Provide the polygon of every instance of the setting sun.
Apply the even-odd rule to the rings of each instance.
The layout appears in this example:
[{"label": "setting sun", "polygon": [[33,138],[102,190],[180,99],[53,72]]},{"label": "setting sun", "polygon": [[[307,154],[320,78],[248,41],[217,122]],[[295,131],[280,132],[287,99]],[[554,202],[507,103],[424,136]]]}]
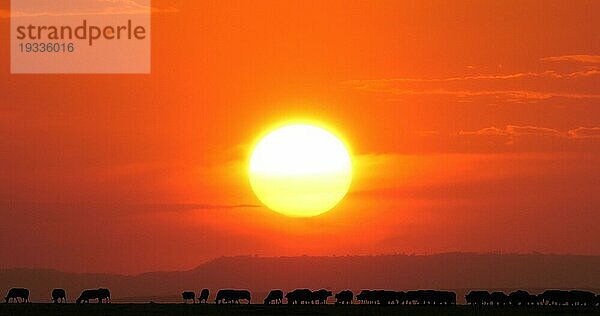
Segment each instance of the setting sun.
[{"label": "setting sun", "polygon": [[272,210],[291,217],[309,217],[318,215],[328,211],[341,201],[348,191],[352,177],[352,165],[350,156],[346,147],[341,140],[325,129],[311,125],[303,124],[295,124],[285,126],[271,132],[261,139],[254,148],[250,159],[249,172],[250,182],[253,190],[262,203]]}]

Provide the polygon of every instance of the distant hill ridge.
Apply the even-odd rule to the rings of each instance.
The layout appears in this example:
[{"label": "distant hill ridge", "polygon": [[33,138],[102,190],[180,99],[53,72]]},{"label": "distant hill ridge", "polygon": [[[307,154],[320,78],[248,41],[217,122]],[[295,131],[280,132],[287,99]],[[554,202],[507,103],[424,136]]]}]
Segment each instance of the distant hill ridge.
[{"label": "distant hill ridge", "polygon": [[211,289],[211,299],[218,288],[245,288],[261,294],[272,288],[290,289],[299,287],[359,290],[363,288],[413,289],[513,289],[517,288],[536,289],[557,288],[568,289],[577,288],[594,290],[600,288],[600,256],[536,254],[494,254],[448,253],[432,255],[398,255],[318,257],[312,256],[290,257],[260,257],[246,256],[217,258],[188,271],[164,272],[152,272],[131,276],[96,273],[69,273],[46,269],[10,269],[0,270],[0,291],[5,292],[11,287],[26,287],[30,289],[32,301],[49,301],[50,291],[55,287],[65,288],[71,303],[84,288],[109,287],[114,299],[164,297],[176,300],[182,290],[199,290],[203,288]]}]

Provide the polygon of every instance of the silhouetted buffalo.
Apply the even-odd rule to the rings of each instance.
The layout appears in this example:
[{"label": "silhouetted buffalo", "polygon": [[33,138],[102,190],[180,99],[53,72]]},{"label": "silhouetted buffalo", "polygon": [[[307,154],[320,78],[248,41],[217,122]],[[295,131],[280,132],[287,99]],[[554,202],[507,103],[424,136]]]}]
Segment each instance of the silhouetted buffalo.
[{"label": "silhouetted buffalo", "polygon": [[500,306],[508,305],[510,303],[509,296],[502,292],[498,291],[490,294],[490,304]]},{"label": "silhouetted buffalo", "polygon": [[380,304],[384,305],[393,304],[397,304],[401,300],[403,301],[404,299],[399,299],[399,295],[403,296],[403,292],[399,292],[387,290],[362,290],[356,297],[358,301],[362,304]]},{"label": "silhouetted buffalo", "polygon": [[271,290],[270,292],[264,300],[264,304],[268,305],[273,303],[276,304],[282,304],[283,302],[283,291],[281,290]]},{"label": "silhouetted buffalo", "polygon": [[447,291],[437,291],[438,303],[438,304],[443,305],[456,305],[456,294],[455,292]]},{"label": "silhouetted buffalo", "polygon": [[217,295],[215,300],[216,304],[233,304],[231,303],[239,304],[241,300],[247,300],[249,305],[251,298],[249,290],[240,290],[225,289],[217,291]]},{"label": "silhouetted buffalo", "polygon": [[332,292],[324,289],[319,289],[321,290],[313,291],[311,295],[311,299],[312,303],[317,304],[326,304],[328,297],[333,296]]},{"label": "silhouetted buffalo", "polygon": [[362,290],[355,298],[362,304],[379,304],[383,305],[396,304],[427,305],[456,305],[456,295],[454,292],[433,290],[420,290],[404,292],[402,291],[380,290]]},{"label": "silhouetted buffalo", "polygon": [[376,300],[375,299],[374,291],[370,290],[363,290],[358,294],[356,295],[356,299],[362,304],[374,304]]},{"label": "silhouetted buffalo", "polygon": [[100,288],[98,289],[89,289],[83,290],[81,294],[77,300],[76,301],[77,304],[84,303],[89,303],[90,300],[96,300],[100,304],[104,302],[109,303],[110,303],[111,299],[111,295],[109,289],[104,288]]},{"label": "silhouetted buffalo", "polygon": [[64,289],[60,289],[56,288],[58,289],[53,289],[53,291],[51,293],[51,298],[54,303],[66,303],[66,293]]},{"label": "silhouetted buffalo", "polygon": [[541,300],[538,296],[533,294],[529,294],[527,302],[528,305],[541,305]]},{"label": "silhouetted buffalo", "polygon": [[98,303],[101,303],[100,295],[98,289],[87,289],[82,291],[82,292],[76,301],[76,304],[85,303],[89,303],[90,300],[98,300]]},{"label": "silhouetted buffalo", "polygon": [[209,294],[209,290],[205,288],[204,290],[203,288],[198,298],[199,303],[206,303],[208,302]]},{"label": "silhouetted buffalo", "polygon": [[345,290],[341,291],[335,295],[336,303],[334,304],[352,304],[353,298],[354,295],[352,291],[348,290]]},{"label": "silhouetted buffalo", "polygon": [[456,293],[447,291],[427,290],[419,290],[417,291],[409,291],[403,295],[399,295],[399,303],[406,304],[433,305],[456,305]]},{"label": "silhouetted buffalo", "polygon": [[404,293],[403,297],[401,297],[403,305],[404,304],[420,304],[421,299],[420,296],[421,296],[419,291],[406,291],[408,292]]},{"label": "silhouetted buffalo", "polygon": [[509,294],[509,298],[511,305],[519,306],[530,305],[535,305],[539,302],[537,296],[529,294],[527,291],[522,290],[519,290],[512,292]]},{"label": "silhouetted buffalo", "polygon": [[310,304],[312,301],[312,291],[308,289],[296,289],[292,291],[287,293],[286,294],[285,296],[287,300],[288,305],[289,304]]},{"label": "silhouetted buffalo", "polygon": [[25,288],[11,288],[7,294],[5,298],[5,302],[8,303],[11,301],[15,303],[25,303],[29,302],[29,290]]},{"label": "silhouetted buffalo", "polygon": [[373,292],[373,294],[375,302],[384,305],[395,304],[396,302],[396,298],[397,296],[395,291],[385,290],[377,290]]},{"label": "silhouetted buffalo", "polygon": [[552,305],[591,306],[598,304],[598,302],[595,294],[591,292],[587,291],[575,290],[568,291],[562,290],[545,290],[542,294],[538,295],[541,304],[548,305]]},{"label": "silhouetted buffalo", "polygon": [[195,293],[191,291],[185,291],[181,293],[182,297],[184,303],[189,303],[187,302],[191,301],[191,303],[195,303]]},{"label": "silhouetted buffalo", "polygon": [[542,304],[547,305],[564,305],[569,303],[569,293],[568,291],[556,290],[547,290],[537,296],[540,298]]},{"label": "silhouetted buffalo", "polygon": [[111,301],[111,295],[109,289],[104,288],[100,288],[98,289],[98,293],[99,303],[100,303],[104,302],[106,299],[106,303],[110,303]]},{"label": "silhouetted buffalo", "polygon": [[596,303],[596,297],[594,293],[587,291],[576,290],[572,290],[568,292],[568,301],[569,305],[574,306],[594,306]]},{"label": "silhouetted buffalo", "polygon": [[472,305],[486,305],[490,303],[491,299],[491,294],[487,291],[470,291],[465,297],[467,304]]},{"label": "silhouetted buffalo", "polygon": [[396,291],[395,294],[396,295],[395,304],[407,304],[408,302],[408,296],[406,292],[402,291]]}]

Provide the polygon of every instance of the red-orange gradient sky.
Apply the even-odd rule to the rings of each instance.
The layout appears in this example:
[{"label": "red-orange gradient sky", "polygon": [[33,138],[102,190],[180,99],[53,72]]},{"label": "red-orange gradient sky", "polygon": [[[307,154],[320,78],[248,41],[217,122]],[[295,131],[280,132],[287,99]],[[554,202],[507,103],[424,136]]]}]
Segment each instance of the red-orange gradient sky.
[{"label": "red-orange gradient sky", "polygon": [[[334,255],[476,251],[600,254],[600,1],[370,1],[152,1],[152,75],[10,75],[8,1],[2,1],[0,9],[0,119],[0,267],[42,267],[66,270],[128,273],[191,268],[205,260],[224,255]],[[292,118],[309,118],[337,128],[351,146],[355,162],[355,178],[348,196],[340,206],[317,218],[291,219],[261,208],[248,183],[245,166],[250,143],[270,125]]]}]

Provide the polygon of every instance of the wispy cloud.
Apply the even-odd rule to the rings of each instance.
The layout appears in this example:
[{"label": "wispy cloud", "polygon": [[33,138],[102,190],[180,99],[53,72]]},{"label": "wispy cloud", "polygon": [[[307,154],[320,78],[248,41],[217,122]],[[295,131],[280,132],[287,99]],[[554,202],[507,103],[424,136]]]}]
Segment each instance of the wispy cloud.
[{"label": "wispy cloud", "polygon": [[600,77],[600,55],[567,55],[541,58],[542,61],[577,61],[575,69],[565,70],[549,69],[538,71],[519,71],[504,73],[470,73],[436,77],[405,77],[401,76],[386,78],[347,80],[343,84],[354,89],[389,96],[414,96],[423,95],[456,97],[464,101],[479,97],[487,97],[494,100],[493,102],[524,103],[534,103],[555,98],[574,99],[580,100],[600,98],[600,93],[594,89],[589,89]]},{"label": "wispy cloud", "polygon": [[491,127],[484,128],[476,131],[459,131],[459,135],[477,135],[500,136],[508,136],[531,135],[561,136],[567,136],[567,134],[564,134],[555,129],[543,127],[531,126],[524,126],[508,125],[503,128]]},{"label": "wispy cloud", "polygon": [[596,138],[600,139],[600,127],[578,127],[578,128],[570,130],[566,133],[572,138]]},{"label": "wispy cloud", "polygon": [[513,144],[515,137],[524,136],[539,136],[554,137],[568,139],[577,139],[600,138],[600,127],[580,127],[563,132],[553,128],[534,126],[527,126],[507,125],[503,128],[500,128],[493,126],[474,131],[459,131],[457,135],[464,136],[474,135],[489,136],[500,136],[507,137],[510,141],[506,144]]},{"label": "wispy cloud", "polygon": [[185,203],[145,204],[141,203],[137,204],[133,203],[52,203],[20,202],[0,203],[0,210],[11,216],[17,216],[23,212],[23,210],[28,210],[23,215],[36,210],[44,211],[46,218],[54,218],[57,216],[88,216],[92,214],[102,214],[102,216],[114,217],[129,216],[137,214],[156,213],[182,213],[194,211],[209,211],[241,209],[260,208],[260,205],[246,204],[233,204]]},{"label": "wispy cloud", "polygon": [[164,211],[169,211],[180,212],[198,210],[211,210],[226,209],[249,208],[256,208],[261,207],[260,205],[248,204],[232,204],[228,205],[212,204],[142,204],[138,205],[133,205],[129,207],[141,209],[148,211],[153,211],[157,212]]},{"label": "wispy cloud", "polygon": [[[531,103],[554,98],[581,99],[600,99],[600,94],[595,91],[582,91],[581,86],[571,79],[596,77],[600,75],[600,67],[593,65],[588,65],[576,71],[562,72],[551,70],[536,72],[519,72],[500,74],[481,74],[431,78],[398,77],[394,78],[347,80],[343,84],[357,90],[393,96],[420,95],[445,95],[460,98],[485,97],[491,97],[497,100],[515,103]],[[561,90],[554,90],[549,83],[553,80],[566,80],[565,83],[561,82]],[[585,55],[588,60],[594,60],[594,56]],[[528,89],[522,89],[525,85]]]},{"label": "wispy cloud", "polygon": [[485,96],[500,97],[509,102],[523,103],[532,102],[554,98],[585,99],[600,99],[600,94],[588,93],[576,93],[562,92],[523,90],[453,90],[441,88],[433,89],[429,89],[425,88],[421,89],[410,89],[395,85],[394,83],[404,81],[404,79],[385,79],[383,80],[368,80],[364,81],[358,80],[347,81],[346,83],[352,87],[359,90],[378,93],[386,93],[394,96],[411,95],[443,95],[454,96],[460,98]]},{"label": "wispy cloud", "polygon": [[547,61],[567,61],[585,63],[589,63],[596,64],[600,63],[600,55],[591,55],[580,54],[576,55],[567,55],[557,56],[545,57],[540,60]]},{"label": "wispy cloud", "polygon": [[592,67],[581,71],[561,73],[553,70],[549,70],[541,72],[522,72],[506,74],[500,74],[496,75],[492,74],[483,74],[462,76],[431,78],[395,78],[385,79],[363,80],[351,80],[344,82],[351,85],[376,85],[409,82],[447,82],[462,81],[491,80],[505,80],[529,78],[547,78],[564,79],[580,77],[591,76],[600,74],[600,68]]}]

